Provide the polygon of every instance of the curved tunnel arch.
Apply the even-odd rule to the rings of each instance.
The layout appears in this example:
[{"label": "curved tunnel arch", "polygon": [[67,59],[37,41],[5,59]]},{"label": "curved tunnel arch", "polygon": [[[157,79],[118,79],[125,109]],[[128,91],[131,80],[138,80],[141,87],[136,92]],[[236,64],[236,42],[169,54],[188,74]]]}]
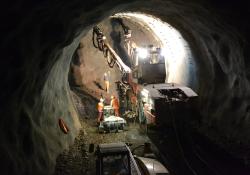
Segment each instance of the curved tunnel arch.
[{"label": "curved tunnel arch", "polygon": [[145,28],[150,31],[155,38],[159,41],[158,45],[162,47],[163,51],[162,52],[165,58],[166,62],[166,82],[171,83],[176,83],[191,87],[191,88],[195,88],[196,74],[196,66],[193,57],[192,53],[188,44],[177,30],[167,23],[162,21],[158,18],[155,17],[148,14],[138,13],[134,12],[132,13],[126,13],[114,14],[116,16],[134,21],[142,26],[140,28]]},{"label": "curved tunnel arch", "polygon": [[[159,1],[155,2],[149,1],[147,3],[139,1],[121,5],[123,1],[99,3],[99,7],[92,8],[97,4],[90,4],[89,9],[95,11],[87,11],[87,5],[79,1],[75,3],[63,2],[57,4],[51,3],[51,8],[47,3],[40,7],[35,5],[34,11],[29,12],[34,15],[32,19],[27,12],[21,21],[17,22],[18,27],[12,31],[18,31],[4,37],[3,44],[6,51],[16,50],[12,44],[18,48],[10,60],[5,61],[6,65],[10,65],[9,76],[2,81],[7,85],[3,90],[7,92],[2,98],[5,102],[2,106],[6,109],[1,111],[1,116],[8,116],[8,119],[1,117],[1,134],[5,144],[1,146],[6,163],[3,169],[7,172],[26,174],[37,172],[44,174],[53,172],[56,155],[69,146],[77,134],[80,126],[77,115],[70,99],[68,81],[68,71],[71,58],[82,36],[97,23],[111,14],[124,11],[135,11],[139,9],[143,12],[154,15],[168,22],[181,32],[183,36],[188,42],[195,56],[198,70],[198,80],[197,91],[200,96],[200,101],[202,120],[208,127],[212,126],[221,131],[221,137],[249,144],[247,123],[249,115],[249,90],[249,82],[246,76],[246,68],[240,39],[234,31],[225,30],[226,25],[211,16],[211,20],[206,20],[210,15],[210,11],[199,5],[183,2]],[[57,120],[61,116],[72,129],[69,135],[64,135],[58,130]],[[50,11],[49,14],[38,14],[37,12],[43,12],[54,7],[57,14],[50,19],[55,13]],[[62,19],[60,15],[64,11],[68,11],[70,15]],[[241,126],[232,130],[232,125]],[[42,23],[36,23],[37,19],[42,19]],[[13,57],[20,58],[17,62]],[[16,62],[13,66],[10,61]],[[104,13],[100,17],[100,11]],[[210,129],[205,127],[205,131]],[[29,28],[26,26],[34,26]],[[84,32],[77,36],[82,31]]]}]

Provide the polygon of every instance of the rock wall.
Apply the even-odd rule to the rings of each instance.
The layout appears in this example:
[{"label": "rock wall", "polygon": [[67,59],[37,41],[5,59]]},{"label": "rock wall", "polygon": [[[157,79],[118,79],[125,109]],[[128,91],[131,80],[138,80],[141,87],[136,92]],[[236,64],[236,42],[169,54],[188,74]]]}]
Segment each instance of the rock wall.
[{"label": "rock wall", "polygon": [[[125,2],[121,0],[113,1],[92,0],[87,2],[81,0],[65,1],[24,1],[19,0],[2,2],[1,7],[1,57],[2,55],[0,73],[1,77],[0,114],[0,133],[1,137],[0,156],[4,161],[1,165],[1,174],[50,174],[54,171],[55,157],[72,143],[78,132],[80,125],[69,93],[68,78],[69,67],[71,58],[80,40],[92,26],[111,14],[122,11],[140,11],[154,15],[169,23],[178,29],[189,43],[196,57],[198,81],[196,89],[200,97],[200,110],[202,125],[205,131],[216,131],[218,138],[225,138],[246,146],[249,145],[250,138],[249,117],[249,68],[248,33],[249,25],[246,17],[248,4],[243,4],[236,6],[232,2],[224,8],[224,3],[212,1],[209,9],[209,4],[202,1],[195,1],[149,0],[145,1],[139,0],[135,1],[131,0]],[[58,118],[64,119],[70,130],[68,135],[63,134],[58,127]],[[243,15],[234,16],[237,12]],[[233,18],[227,18],[228,13]],[[220,12],[220,7],[225,10]],[[211,133],[211,137],[216,137]]]}]

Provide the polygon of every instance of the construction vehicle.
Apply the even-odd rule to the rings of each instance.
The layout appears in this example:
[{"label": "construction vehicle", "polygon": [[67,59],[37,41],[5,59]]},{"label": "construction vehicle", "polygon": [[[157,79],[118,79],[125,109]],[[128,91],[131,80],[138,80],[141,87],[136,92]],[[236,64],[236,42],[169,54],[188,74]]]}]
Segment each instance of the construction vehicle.
[{"label": "construction vehicle", "polygon": [[[96,174],[99,175],[154,175],[159,174],[163,175],[167,175],[170,173],[169,172],[166,167],[162,164],[155,158],[144,156],[143,157],[132,154],[134,153],[132,152],[141,147],[146,147],[144,146],[149,144],[147,143],[138,146],[132,151],[131,151],[129,146],[132,146],[132,144],[126,143],[110,143],[108,144],[99,144],[96,149],[95,153],[96,157]],[[94,148],[94,145],[91,146]]]},{"label": "construction vehicle", "polygon": [[100,133],[104,133],[113,131],[118,132],[120,131],[118,130],[124,130],[124,127],[125,129],[127,123],[126,120],[118,116],[115,116],[114,114],[114,110],[112,106],[104,106],[103,112],[104,112],[103,120],[101,121],[98,127],[99,134]]},{"label": "construction vehicle", "polygon": [[101,144],[97,146],[96,155],[96,174],[99,175],[118,175],[116,174],[123,175],[141,175],[140,171],[132,154],[128,146],[124,143],[112,143],[108,144]]},{"label": "construction vehicle", "polygon": [[[152,84],[144,86],[143,90],[141,92],[142,97],[142,101],[146,104],[144,104],[144,110],[146,111],[145,116],[147,120],[147,125],[148,123],[150,127],[151,125],[151,121],[152,121],[158,126],[168,127],[172,125],[172,115],[174,110],[179,111],[191,110],[195,110],[196,102],[197,104],[198,94],[194,92],[191,88],[174,83],[165,83],[163,84]],[[186,113],[182,116],[189,115]],[[150,114],[148,116],[148,113],[152,113]],[[145,108],[146,105],[147,108]],[[155,115],[150,115],[153,114]]]},{"label": "construction vehicle", "polygon": [[[131,43],[130,39],[131,35],[131,30],[126,26],[119,20],[119,22],[123,28],[125,39],[125,43],[124,47],[127,51],[132,63],[132,67],[129,67],[124,63],[120,57],[112,48],[106,40],[106,36],[103,33],[99,27],[95,26],[93,29],[93,46],[103,52],[104,56],[107,60],[109,67],[113,68],[116,64],[121,71],[123,84],[124,83],[128,84],[133,83],[141,84],[164,83],[166,75],[165,64],[165,59],[163,55],[160,47],[156,47],[152,45],[150,45],[143,47],[138,47],[134,48],[131,46],[129,46]],[[130,78],[129,74],[132,74],[132,78]],[[155,72],[152,74],[148,73],[150,72]]]},{"label": "construction vehicle", "polygon": [[[164,83],[165,81],[166,76],[165,63],[165,58],[162,54],[162,52],[160,47],[156,47],[152,45],[149,45],[142,48],[136,48],[132,56],[133,63],[132,64],[132,69],[133,81],[139,84],[149,84]],[[153,72],[154,73],[149,73],[149,72]]]},{"label": "construction vehicle", "polygon": [[180,101],[184,102],[199,96],[194,92],[191,88],[174,83],[163,83],[161,84],[153,84],[144,86],[144,90],[146,94],[147,92],[146,96],[151,98],[154,99],[165,99],[166,101],[167,102]]},{"label": "construction vehicle", "polygon": [[[162,53],[163,53],[161,47],[157,47],[153,45],[147,45],[140,47],[137,46],[132,40],[132,30],[125,24],[121,18],[117,17],[116,18],[116,19],[122,28],[123,29],[124,39],[124,47],[130,57],[132,64],[131,68],[133,77],[133,82],[134,82],[138,84],[144,84],[161,83],[165,82],[166,75],[165,64],[165,59]],[[150,72],[155,72],[152,74],[148,72]]]}]

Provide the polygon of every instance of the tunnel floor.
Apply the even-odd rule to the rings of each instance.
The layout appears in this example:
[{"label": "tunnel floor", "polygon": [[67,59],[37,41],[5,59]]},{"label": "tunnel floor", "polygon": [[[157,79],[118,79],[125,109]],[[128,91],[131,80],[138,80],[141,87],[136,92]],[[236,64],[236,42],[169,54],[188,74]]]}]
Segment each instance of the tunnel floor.
[{"label": "tunnel floor", "polygon": [[55,175],[95,175],[95,158],[94,153],[88,153],[89,144],[94,143],[95,145],[103,143],[123,142],[128,143],[132,143],[131,149],[132,148],[142,144],[146,142],[150,142],[150,140],[147,136],[144,128],[140,127],[138,124],[133,122],[129,124],[128,129],[124,131],[120,131],[117,133],[113,132],[109,133],[99,133],[97,128],[96,119],[85,119],[81,121],[82,127],[79,134],[74,141],[74,144],[70,146],[68,150],[66,150],[58,156],[56,162]]}]

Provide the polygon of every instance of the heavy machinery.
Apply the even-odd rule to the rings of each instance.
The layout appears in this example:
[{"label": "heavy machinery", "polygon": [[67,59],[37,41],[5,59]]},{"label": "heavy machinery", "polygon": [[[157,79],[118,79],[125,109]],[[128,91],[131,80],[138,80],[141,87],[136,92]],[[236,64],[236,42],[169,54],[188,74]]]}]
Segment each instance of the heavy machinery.
[{"label": "heavy machinery", "polygon": [[[165,82],[166,73],[165,66],[165,59],[163,55],[162,56],[162,51],[160,47],[156,47],[152,45],[148,45],[144,47],[137,47],[133,46],[132,47],[133,43],[130,39],[131,35],[131,30],[126,26],[119,20],[118,20],[122,27],[123,27],[125,44],[124,43],[124,47],[127,51],[127,53],[130,57],[132,64],[131,68],[124,64],[119,55],[115,52],[106,40],[106,36],[103,33],[99,27],[95,26],[93,29],[93,46],[103,52],[104,56],[107,60],[109,67],[113,68],[116,64],[121,71],[122,75],[122,81],[127,84],[130,83],[144,84],[161,83]],[[150,72],[154,72],[153,74]],[[132,76],[129,75],[132,74]]]},{"label": "heavy machinery", "polygon": [[153,84],[145,86],[144,87],[145,96],[149,97],[153,99],[165,99],[166,101],[167,102],[180,101],[184,102],[199,96],[194,92],[191,88],[174,83],[165,83],[163,84]]},{"label": "heavy machinery", "polygon": [[160,163],[157,159],[153,158],[143,157],[139,157],[135,155],[133,155],[128,145],[124,143],[110,143],[108,144],[100,144],[98,145],[95,153],[96,155],[96,174],[99,175],[155,175],[159,174],[163,175],[167,175],[170,173],[169,172],[165,166]]},{"label": "heavy machinery", "polygon": [[139,84],[149,84],[164,83],[165,81],[166,76],[165,63],[165,58],[162,54],[162,51],[160,47],[156,47],[152,45],[149,45],[142,48],[136,48],[132,56],[133,63],[132,64],[132,73],[134,82],[138,83]]},{"label": "heavy machinery", "polygon": [[100,133],[110,132],[113,131],[118,132],[120,130],[124,130],[124,127],[125,129],[127,123],[126,120],[118,116],[114,116],[114,108],[113,110],[112,106],[104,106],[104,115],[103,119],[100,123],[98,127],[99,134]]},{"label": "heavy machinery", "polygon": [[183,107],[186,106],[190,105],[194,103],[198,96],[191,88],[174,83],[164,83],[160,84],[152,84],[144,86],[141,92],[141,100],[143,101],[144,105],[143,109],[144,111],[144,116],[147,122],[147,124],[158,123],[159,123],[159,120],[163,119],[166,121],[171,118],[170,117],[166,117],[171,111],[168,110],[170,106],[174,104],[179,105],[180,109],[184,110],[183,109]]},{"label": "heavy machinery", "polygon": [[123,175],[141,175],[141,174],[134,158],[128,146],[124,143],[112,143],[108,144],[101,144],[97,146],[96,155],[97,155],[96,164],[96,174],[99,175],[118,175],[116,174]]}]

